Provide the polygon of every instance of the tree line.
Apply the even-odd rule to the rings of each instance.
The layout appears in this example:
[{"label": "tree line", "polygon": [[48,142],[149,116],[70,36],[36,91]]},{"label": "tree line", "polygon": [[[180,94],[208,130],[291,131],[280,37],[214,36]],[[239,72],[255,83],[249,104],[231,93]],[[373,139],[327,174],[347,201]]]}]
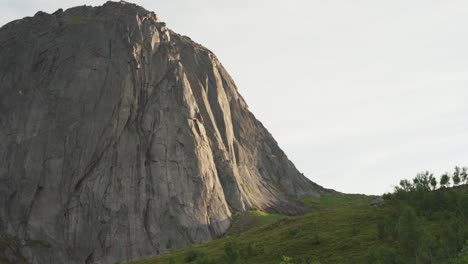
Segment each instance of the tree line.
[{"label": "tree line", "polygon": [[379,215],[377,226],[377,235],[379,243],[369,251],[368,263],[396,264],[405,263],[468,263],[468,190],[463,185],[468,185],[467,168],[456,167],[453,173],[444,173],[438,179],[427,171],[418,174],[411,180],[401,180],[399,186],[395,187],[394,192],[383,195],[385,205]]},{"label": "tree line", "polygon": [[408,192],[417,190],[421,190],[426,191],[435,190],[439,188],[447,188],[451,186],[455,187],[460,185],[464,185],[468,184],[468,168],[466,167],[461,168],[456,166],[453,173],[449,173],[447,172],[443,174],[437,179],[433,174],[428,171],[422,172],[418,174],[412,181],[405,179],[401,180],[398,186],[395,187],[395,192],[401,191]]}]

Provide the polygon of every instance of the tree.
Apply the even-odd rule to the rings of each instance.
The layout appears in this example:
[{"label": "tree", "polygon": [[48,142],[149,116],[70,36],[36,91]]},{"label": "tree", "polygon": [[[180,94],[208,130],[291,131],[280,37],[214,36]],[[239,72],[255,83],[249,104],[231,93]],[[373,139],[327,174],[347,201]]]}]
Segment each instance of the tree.
[{"label": "tree", "polygon": [[437,187],[438,181],[437,183],[437,178],[435,177],[431,174],[430,179],[430,183],[432,190],[435,190]]},{"label": "tree", "polygon": [[459,174],[454,174],[452,177],[454,187],[455,186],[457,186],[460,182],[461,180]]},{"label": "tree", "polygon": [[430,177],[433,176],[429,171],[425,171],[425,172],[420,173],[413,179],[414,187],[419,190],[430,190]]},{"label": "tree", "polygon": [[461,172],[460,168],[457,165],[455,168],[454,174],[453,172],[452,178],[454,186],[458,185],[459,184],[461,180],[460,176]]},{"label": "tree", "polygon": [[401,180],[399,184],[401,186],[398,188],[397,186],[397,190],[398,189],[400,189],[406,192],[410,192],[409,191],[413,190],[413,186],[409,180],[405,179]]},{"label": "tree", "polygon": [[448,187],[448,186],[450,183],[450,176],[447,174],[449,173],[445,173],[441,176],[440,181],[440,186],[443,187]]},{"label": "tree", "polygon": [[464,184],[468,184],[468,169],[467,167],[463,167],[461,173],[460,172],[460,177],[462,181]]}]

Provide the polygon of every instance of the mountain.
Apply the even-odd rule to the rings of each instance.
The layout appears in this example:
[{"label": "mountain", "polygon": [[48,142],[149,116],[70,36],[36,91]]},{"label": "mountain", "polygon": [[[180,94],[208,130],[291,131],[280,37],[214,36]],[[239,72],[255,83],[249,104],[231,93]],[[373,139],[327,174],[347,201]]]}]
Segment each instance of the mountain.
[{"label": "mountain", "polygon": [[108,2],[100,7],[81,6],[48,14],[44,12],[6,24],[0,30],[0,233],[0,259],[33,263],[112,263],[143,258],[222,236],[231,224],[233,214],[253,209],[290,215],[305,213],[308,209],[300,200],[305,197],[316,197],[333,192],[312,182],[297,170],[270,134],[248,109],[246,102],[239,94],[233,80],[212,52],[188,38],[169,30],[156,14],[133,4],[122,2]]}]

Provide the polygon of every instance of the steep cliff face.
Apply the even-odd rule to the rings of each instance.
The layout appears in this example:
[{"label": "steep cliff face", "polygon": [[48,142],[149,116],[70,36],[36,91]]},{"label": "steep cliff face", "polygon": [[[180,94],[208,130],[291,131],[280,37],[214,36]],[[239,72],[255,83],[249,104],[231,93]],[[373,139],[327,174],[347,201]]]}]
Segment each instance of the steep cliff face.
[{"label": "steep cliff face", "polygon": [[232,213],[255,208],[289,214],[305,212],[298,198],[331,192],[308,180],[294,167],[269,133],[249,111],[230,76],[211,52],[188,38],[170,31],[155,14],[133,4],[109,2],[99,7],[82,6],[49,14],[39,12],[33,17],[11,22],[0,29],[0,231],[4,246],[0,246],[0,258],[14,259],[23,258],[29,263],[112,263],[154,255],[190,244],[207,241],[223,234],[229,226]]}]

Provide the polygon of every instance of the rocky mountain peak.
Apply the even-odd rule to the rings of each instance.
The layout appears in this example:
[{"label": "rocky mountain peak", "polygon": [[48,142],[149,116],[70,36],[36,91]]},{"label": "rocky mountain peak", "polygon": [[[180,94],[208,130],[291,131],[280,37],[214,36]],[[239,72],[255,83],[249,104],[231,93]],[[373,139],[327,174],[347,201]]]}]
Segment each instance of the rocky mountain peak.
[{"label": "rocky mountain peak", "polygon": [[98,7],[81,6],[48,14],[39,11],[35,16],[11,22],[0,29],[0,211],[0,235],[10,246],[0,250],[0,257],[11,261],[24,260],[29,263],[113,263],[155,255],[191,244],[207,241],[223,235],[229,227],[233,213],[254,209],[289,214],[301,214],[307,209],[299,200],[304,197],[317,196],[333,192],[310,181],[295,168],[270,134],[248,109],[234,82],[222,65],[210,51],[186,37],[173,33],[155,14],[136,5],[124,2],[108,2]]}]

